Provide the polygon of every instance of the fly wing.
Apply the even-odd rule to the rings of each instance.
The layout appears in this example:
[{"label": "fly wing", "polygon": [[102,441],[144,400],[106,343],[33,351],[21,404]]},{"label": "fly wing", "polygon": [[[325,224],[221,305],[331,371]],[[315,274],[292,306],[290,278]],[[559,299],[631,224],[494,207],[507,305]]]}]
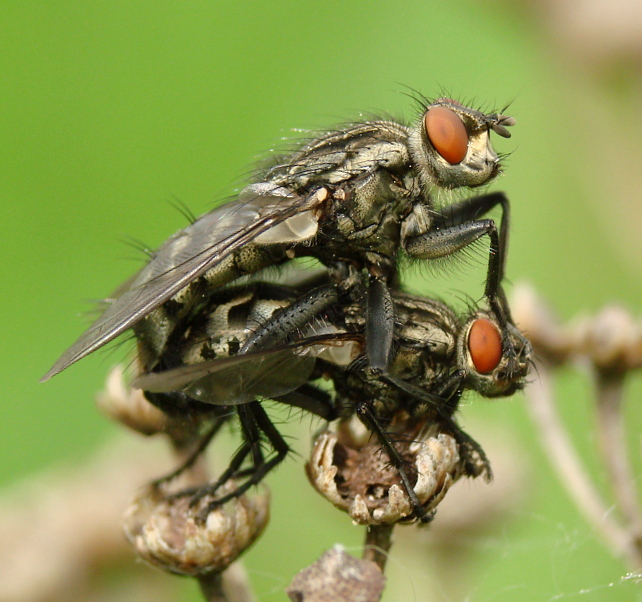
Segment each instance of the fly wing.
[{"label": "fly wing", "polygon": [[275,398],[297,389],[310,379],[318,356],[331,347],[354,341],[354,335],[342,333],[312,336],[302,341],[277,348],[181,366],[161,372],[144,374],[137,377],[131,383],[132,387],[155,393],[165,393],[182,390],[198,401],[220,405],[238,405],[254,400],[258,397]]},{"label": "fly wing", "polygon": [[[308,352],[296,354],[289,350],[282,350],[252,358],[249,362],[243,355],[231,360],[246,360],[227,363],[216,366],[204,366],[205,369],[187,370],[193,366],[186,366],[155,375],[147,375],[141,378],[144,389],[156,392],[160,389],[164,391],[181,390],[197,401],[219,405],[240,405],[261,397],[275,398],[295,390],[309,380],[315,364],[315,357]],[[173,385],[180,382],[184,384],[177,389]]]},{"label": "fly wing", "polygon": [[244,198],[205,214],[195,222],[172,237],[154,254],[147,266],[140,271],[128,290],[114,300],[101,316],[56,362],[40,381],[47,380],[115,338],[131,327],[186,286],[242,247],[294,216],[317,207],[325,198],[318,190],[306,197],[300,197],[283,188],[276,188],[265,183],[248,186]]}]

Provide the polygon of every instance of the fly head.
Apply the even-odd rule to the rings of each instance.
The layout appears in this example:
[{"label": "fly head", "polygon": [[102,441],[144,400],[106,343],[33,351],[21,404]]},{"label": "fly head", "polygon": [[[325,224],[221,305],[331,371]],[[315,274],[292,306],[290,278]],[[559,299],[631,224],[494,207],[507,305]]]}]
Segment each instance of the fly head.
[{"label": "fly head", "polygon": [[515,119],[497,114],[488,115],[447,98],[442,98],[429,105],[413,128],[408,141],[411,155],[418,171],[423,188],[428,191],[436,188],[476,187],[487,183],[496,177],[501,170],[499,157],[492,147],[490,136],[491,130],[503,137],[510,137],[510,133],[505,127],[514,125]]},{"label": "fly head", "polygon": [[466,386],[487,397],[508,396],[523,388],[532,360],[532,348],[530,343],[516,327],[509,323],[507,333],[508,341],[502,338],[501,331],[496,319],[491,313],[479,310],[473,313],[462,327],[457,344],[457,364],[465,375]]}]

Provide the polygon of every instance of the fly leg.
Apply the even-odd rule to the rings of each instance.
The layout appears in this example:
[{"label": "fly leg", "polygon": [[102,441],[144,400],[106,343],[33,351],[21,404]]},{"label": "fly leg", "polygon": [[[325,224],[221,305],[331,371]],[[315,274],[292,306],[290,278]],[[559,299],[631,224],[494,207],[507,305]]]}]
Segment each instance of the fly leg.
[{"label": "fly leg", "polygon": [[501,206],[502,216],[498,233],[498,238],[495,242],[492,237],[485,295],[489,300],[496,297],[507,321],[512,323],[509,308],[502,287],[502,282],[504,278],[509,238],[510,224],[510,202],[503,192],[496,192],[470,198],[446,208],[436,216],[432,227],[441,228],[459,225],[479,221],[481,216],[485,215],[497,206]]},{"label": "fly leg", "polygon": [[306,383],[296,390],[276,398],[276,401],[286,404],[294,408],[299,408],[319,417],[328,422],[335,420],[339,417],[339,411],[330,394],[320,389],[313,385]]},{"label": "fly leg", "polygon": [[[243,443],[234,455],[227,468],[214,483],[203,486],[197,486],[185,489],[170,496],[170,499],[188,496],[193,497],[190,503],[191,507],[195,506],[199,500],[208,495],[213,495],[226,482],[237,474],[246,458],[251,454],[255,466],[263,464],[264,460],[261,448],[261,433],[254,415],[254,409],[253,404],[259,405],[258,402],[251,402],[237,407],[243,439]],[[225,496],[222,500],[226,501],[242,494],[242,490],[239,494],[235,489],[230,496]],[[213,503],[217,505],[225,502],[217,500]],[[201,443],[205,444],[209,442],[204,439]],[[202,444],[201,451],[206,447]]]},{"label": "fly leg", "polygon": [[426,512],[416,495],[413,485],[408,473],[408,464],[402,457],[388,434],[382,426],[370,402],[368,401],[361,401],[356,404],[356,413],[359,418],[369,430],[375,434],[389,458],[391,463],[397,471],[414,511],[414,515],[420,520],[425,523],[430,522],[434,516]]},{"label": "fly leg", "polygon": [[275,311],[271,318],[257,328],[239,349],[239,355],[253,351],[265,350],[288,340],[298,333],[300,329],[308,325],[320,314],[331,305],[338,301],[339,295],[337,288],[331,285],[319,287],[304,295],[288,306],[280,310]]},{"label": "fly leg", "polygon": [[[389,289],[381,280],[373,278],[368,289],[366,316],[366,353],[370,367],[376,375],[381,375],[387,373],[392,346],[394,331],[394,308]],[[407,464],[400,455],[394,443],[382,427],[374,409],[369,401],[359,401],[356,406],[356,414],[371,432],[375,433],[386,452],[392,464],[397,470],[414,510],[415,515],[423,522],[428,522],[432,519],[432,515],[427,514],[417,497],[407,472]]]},{"label": "fly leg", "polygon": [[[216,508],[235,498],[240,497],[251,487],[259,484],[268,473],[284,460],[289,452],[290,448],[263,408],[260,402],[254,401],[237,407],[241,427],[243,442],[226,469],[213,484],[187,489],[169,497],[193,496],[189,506],[194,507],[204,496],[215,494],[222,485],[231,479],[247,478],[246,480],[232,491],[208,504],[203,517]],[[328,395],[309,384],[293,394],[287,394],[277,399],[277,401],[312,412],[325,419],[334,419],[336,413]],[[275,454],[266,460],[261,445],[266,439]],[[251,467],[240,469],[249,455],[252,459]]]},{"label": "fly leg", "polygon": [[[215,494],[221,486],[232,478],[244,476],[245,471],[241,471],[241,467],[246,458],[251,455],[254,475],[258,472],[259,468],[267,465],[261,448],[262,438],[262,430],[259,417],[261,413],[265,414],[258,401],[254,401],[237,407],[242,434],[243,442],[224,471],[214,483],[204,486],[183,491],[178,495],[193,495],[189,506],[194,507],[203,497]],[[215,508],[234,498],[241,496],[253,483],[249,478],[248,480],[224,496],[211,502],[204,513],[204,517]],[[272,467],[279,463],[287,454],[290,449],[279,434],[280,442],[270,441],[277,452],[276,461]]]},{"label": "fly leg", "polygon": [[[267,474],[285,459],[290,450],[290,448],[269,417],[260,402],[256,401],[237,407],[243,430],[244,443],[233,459],[228,468],[208,490],[213,493],[224,483],[231,478],[250,477],[232,492],[209,504],[207,512],[245,493],[251,486],[258,485]],[[302,388],[294,394],[287,394],[276,399],[280,402],[311,411],[322,408],[319,416],[326,419],[334,419],[336,415],[330,413],[330,406],[334,413],[334,406],[329,405],[329,396],[323,392],[310,385]],[[268,460],[264,458],[261,446],[264,437],[276,454]],[[242,463],[250,452],[252,456],[252,466],[245,470],[239,470]],[[325,396],[328,404],[320,404],[320,400]]]},{"label": "fly leg", "polygon": [[448,379],[436,394],[430,393],[412,384],[397,378],[385,372],[379,373],[379,378],[390,385],[406,393],[420,403],[432,409],[438,414],[438,419],[445,428],[454,438],[458,445],[462,458],[464,472],[470,477],[476,477],[486,473],[487,480],[492,480],[492,473],[490,462],[481,446],[456,423],[452,416],[458,405],[462,392],[462,375],[458,370]]},{"label": "fly leg", "polygon": [[[377,377],[392,386],[406,393],[418,402],[433,408],[438,415],[440,421],[454,437],[462,454],[463,469],[468,476],[478,476],[485,473],[490,480],[492,474],[489,461],[481,446],[460,428],[452,417],[461,396],[462,375],[458,372],[444,384],[440,395],[431,394],[416,386],[390,374],[388,369],[390,361],[394,332],[394,306],[389,289],[380,279],[372,279],[368,288],[366,322],[366,352],[370,368]],[[372,406],[369,402],[359,402],[356,409],[358,416],[370,430],[376,434],[398,472],[415,510],[416,516],[426,523],[431,519],[419,502],[410,482],[405,464],[394,444],[381,426]]]},{"label": "fly leg", "polygon": [[[210,426],[198,438],[192,450],[183,462],[173,471],[151,482],[152,487],[159,487],[177,478],[193,465],[222,427],[234,416],[235,410],[224,406],[214,406],[193,400],[183,392],[177,391],[166,393],[159,393],[144,391],[146,399],[174,421],[185,421],[187,429],[191,431],[193,425],[201,425],[211,422]],[[184,444],[179,441],[174,441],[177,448]]]},{"label": "fly leg", "polygon": [[[462,375],[458,372],[445,382],[437,394],[431,394],[416,386],[390,374],[388,370],[394,330],[394,308],[388,287],[375,279],[370,285],[368,292],[368,312],[366,318],[366,350],[371,370],[379,378],[390,385],[408,394],[416,401],[434,409],[442,423],[454,437],[463,453],[464,469],[469,476],[477,476],[485,472],[492,479],[492,473],[489,460],[480,445],[460,428],[452,417],[461,396]],[[392,444],[388,439],[387,443],[382,442],[387,449]],[[414,492],[408,491],[412,502]],[[369,407],[371,413],[373,408]]]},{"label": "fly leg", "polygon": [[394,333],[394,307],[389,288],[380,279],[372,278],[367,293],[366,320],[366,353],[370,367],[377,371],[386,371],[389,365]]},{"label": "fly leg", "polygon": [[183,463],[170,473],[152,481],[151,486],[157,488],[179,477],[184,472],[194,465],[196,461],[203,453],[213,438],[214,438],[221,428],[229,419],[234,414],[232,413],[225,416],[217,417],[214,421],[212,425],[201,438]]},{"label": "fly leg", "polygon": [[[272,422],[259,402],[249,402],[247,410],[251,420],[254,440],[250,442],[245,442],[242,449],[249,447],[253,457],[253,465],[250,470],[236,473],[236,468],[231,465],[211,487],[212,493],[228,479],[249,474],[249,478],[231,492],[210,503],[204,513],[204,517],[213,510],[229,501],[242,495],[251,487],[258,484],[270,471],[283,461],[289,452],[290,448]],[[261,449],[262,434],[266,437],[276,454],[266,461]],[[196,502],[192,501],[192,506]]]},{"label": "fly leg", "polygon": [[[508,371],[509,375],[514,373],[519,369],[516,351],[510,341],[508,329],[512,321],[507,301],[502,286],[502,281],[504,277],[510,217],[509,201],[503,193],[497,192],[470,198],[446,208],[441,212],[432,216],[433,221],[428,232],[408,238],[404,243],[404,248],[409,255],[416,258],[427,259],[446,257],[468,246],[484,236],[488,236],[490,240],[488,269],[484,294],[491,310],[496,317],[501,332],[505,355],[509,358]],[[493,220],[479,218],[498,205],[502,207],[502,218],[499,230]]]}]

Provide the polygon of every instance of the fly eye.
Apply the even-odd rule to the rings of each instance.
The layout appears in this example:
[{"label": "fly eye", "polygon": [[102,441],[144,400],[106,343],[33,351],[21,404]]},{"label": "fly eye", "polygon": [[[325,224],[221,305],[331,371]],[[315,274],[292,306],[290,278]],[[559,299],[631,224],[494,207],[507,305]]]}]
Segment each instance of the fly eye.
[{"label": "fly eye", "polygon": [[473,323],[469,332],[468,347],[473,363],[477,371],[482,374],[487,374],[493,371],[498,365],[502,356],[502,344],[500,332],[494,323],[487,319],[483,318],[478,318]]},{"label": "fly eye", "polygon": [[441,106],[436,106],[429,109],[425,115],[424,122],[427,135],[432,145],[445,160],[452,165],[460,163],[466,156],[468,145],[468,134],[464,124],[459,115],[447,107]]}]

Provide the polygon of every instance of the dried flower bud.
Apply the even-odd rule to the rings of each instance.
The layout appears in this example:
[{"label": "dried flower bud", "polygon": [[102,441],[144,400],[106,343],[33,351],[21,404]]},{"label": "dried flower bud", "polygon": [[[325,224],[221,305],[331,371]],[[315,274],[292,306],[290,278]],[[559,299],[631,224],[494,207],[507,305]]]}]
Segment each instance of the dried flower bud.
[{"label": "dried flower bud", "polygon": [[123,368],[119,365],[112,369],[107,377],[105,388],[97,397],[97,404],[100,410],[109,417],[138,432],[145,435],[151,435],[167,430],[167,416],[147,400],[141,390],[129,388],[125,382]]},{"label": "dried flower bud", "polygon": [[529,340],[533,346],[537,355],[555,363],[560,363],[566,360],[571,350],[572,342],[566,329],[560,324],[559,320],[548,305],[540,298],[532,286],[523,283],[515,287],[511,301],[511,312],[515,323]]},{"label": "dried flower bud", "polygon": [[[125,516],[124,527],[126,535],[137,554],[150,563],[172,573],[195,576],[225,569],[245,551],[260,536],[269,519],[269,493],[265,487],[260,495],[239,497],[210,512],[204,522],[199,518],[214,497],[205,495],[194,507],[190,508],[191,496],[166,498],[158,488],[150,487],[132,503]],[[226,495],[235,485],[231,483],[218,490],[217,496]]]},{"label": "dried flower bud", "polygon": [[385,584],[385,576],[374,562],[355,558],[347,554],[342,547],[337,546],[331,550],[327,551],[314,563],[301,571],[295,576],[287,590],[288,597],[295,602],[333,602],[337,600],[349,600],[363,602],[376,602],[380,600]]},{"label": "dried flower bud", "polygon": [[[317,491],[337,507],[346,512],[357,524],[391,524],[408,519],[413,512],[413,507],[400,479],[397,469],[393,467],[379,443],[371,438],[363,446],[357,443],[360,438],[352,436],[349,424],[342,423],[337,434],[330,431],[321,432],[315,440],[310,460],[305,466],[308,478]],[[413,489],[420,502],[428,512],[432,511],[439,503],[449,488],[463,472],[456,441],[451,435],[426,433],[422,436],[406,436],[406,442],[396,444],[407,465],[415,468],[416,480]]]},{"label": "dried flower bud", "polygon": [[166,434],[178,449],[189,448],[194,442],[200,438],[203,421],[202,416],[198,414],[180,415],[168,415],[148,401],[142,390],[131,388],[126,381],[122,366],[117,366],[108,373],[105,390],[97,395],[97,405],[102,412],[114,420],[135,431],[144,435],[149,436],[161,433]]},{"label": "dried flower bud", "polygon": [[595,316],[578,322],[573,329],[573,335],[578,352],[587,355],[599,370],[619,372],[639,367],[642,363],[642,330],[640,326],[626,310],[617,306],[608,306]]}]

